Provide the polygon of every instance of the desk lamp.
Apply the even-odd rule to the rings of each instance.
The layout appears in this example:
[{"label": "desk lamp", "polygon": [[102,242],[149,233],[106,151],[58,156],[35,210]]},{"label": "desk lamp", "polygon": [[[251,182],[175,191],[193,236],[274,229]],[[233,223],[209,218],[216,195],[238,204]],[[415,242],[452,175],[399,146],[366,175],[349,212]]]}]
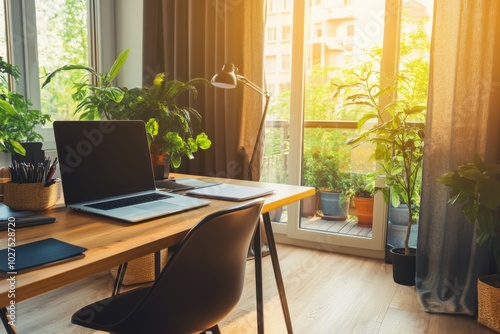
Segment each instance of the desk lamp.
[{"label": "desk lamp", "polygon": [[213,86],[225,89],[232,89],[236,87],[238,82],[239,81],[248,86],[260,94],[264,96],[266,100],[255,143],[251,157],[249,163],[248,179],[252,181],[252,174],[256,148],[262,133],[265,120],[270,99],[271,94],[265,91],[255,84],[243,76],[238,74],[238,68],[233,65],[235,64],[228,63],[223,66],[222,71],[220,71],[212,77],[211,82]]}]

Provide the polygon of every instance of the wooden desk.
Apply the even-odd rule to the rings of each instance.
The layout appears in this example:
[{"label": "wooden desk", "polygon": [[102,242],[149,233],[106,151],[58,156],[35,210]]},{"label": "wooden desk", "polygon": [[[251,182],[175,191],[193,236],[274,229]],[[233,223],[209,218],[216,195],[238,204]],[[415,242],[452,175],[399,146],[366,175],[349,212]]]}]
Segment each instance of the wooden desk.
[{"label": "wooden desk", "polygon": [[[85,257],[70,261],[17,274],[15,278],[15,298],[9,298],[9,283],[5,274],[0,274],[0,308],[8,307],[13,299],[17,303],[74,282],[78,280],[101,272],[144,255],[178,244],[189,230],[201,219],[212,212],[231,207],[240,203],[210,199],[212,203],[208,206],[168,216],[137,224],[129,224],[99,216],[71,211],[63,207],[50,209],[43,213],[58,218],[56,223],[15,230],[16,245],[51,237],[86,248]],[[215,178],[203,178],[204,180],[275,189],[274,194],[265,197],[266,201],[263,209],[265,225],[277,282],[282,298],[282,303],[290,333],[291,326],[275,247],[268,212],[313,195],[315,189],[307,187]],[[257,312],[259,332],[263,332],[263,310],[262,291],[257,291],[257,306],[262,309]],[[256,253],[256,285],[258,290],[262,288],[262,276],[257,273],[261,264],[260,256]],[[0,240],[0,250],[7,247],[6,232],[0,232],[3,236]]]}]

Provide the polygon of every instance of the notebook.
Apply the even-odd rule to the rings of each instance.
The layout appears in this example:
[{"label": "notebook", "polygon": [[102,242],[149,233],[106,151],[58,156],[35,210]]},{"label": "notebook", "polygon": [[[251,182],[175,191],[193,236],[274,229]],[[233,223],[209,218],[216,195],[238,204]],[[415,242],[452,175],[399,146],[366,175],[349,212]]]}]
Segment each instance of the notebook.
[{"label": "notebook", "polygon": [[214,185],[209,187],[188,190],[186,194],[196,196],[234,201],[242,201],[251,199],[263,196],[268,195],[274,192],[274,189],[254,187],[236,185],[223,183],[223,184]]},{"label": "notebook", "polygon": [[52,223],[57,220],[53,217],[48,216],[28,211],[20,211],[12,209],[0,202],[0,231],[6,230],[10,227],[12,229],[16,229],[20,228]]},{"label": "notebook", "polygon": [[[71,259],[80,258],[87,249],[52,238],[46,239],[17,246],[13,249],[4,249],[0,250],[0,271],[7,272],[15,272],[40,266]],[[9,257],[8,255],[13,253],[15,250],[15,261],[10,262],[8,261]]]},{"label": "notebook", "polygon": [[55,121],[53,125],[65,203],[71,209],[97,214],[133,223],[140,222],[157,217],[188,210],[208,205],[210,201],[156,190],[144,121],[114,121]]}]

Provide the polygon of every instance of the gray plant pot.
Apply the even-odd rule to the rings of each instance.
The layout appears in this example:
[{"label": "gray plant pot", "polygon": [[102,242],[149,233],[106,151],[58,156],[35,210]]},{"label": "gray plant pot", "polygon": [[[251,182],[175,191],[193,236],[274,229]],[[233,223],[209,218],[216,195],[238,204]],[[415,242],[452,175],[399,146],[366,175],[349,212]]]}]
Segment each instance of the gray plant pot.
[{"label": "gray plant pot", "polygon": [[349,202],[345,200],[341,204],[341,193],[329,192],[320,192],[321,210],[322,210],[323,216],[338,219],[346,219],[348,214]]},{"label": "gray plant pot", "polygon": [[407,226],[408,222],[408,214],[409,214],[407,205],[405,204],[401,204],[397,207],[393,207],[392,205],[389,205],[389,220],[391,224],[401,226]]}]

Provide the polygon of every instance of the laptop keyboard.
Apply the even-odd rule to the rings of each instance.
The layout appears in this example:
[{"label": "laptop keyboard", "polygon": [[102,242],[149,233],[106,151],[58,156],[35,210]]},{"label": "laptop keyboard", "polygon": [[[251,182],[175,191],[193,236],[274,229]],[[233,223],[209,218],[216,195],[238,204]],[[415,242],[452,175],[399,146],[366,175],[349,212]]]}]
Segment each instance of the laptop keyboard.
[{"label": "laptop keyboard", "polygon": [[113,200],[86,205],[86,206],[98,209],[105,210],[109,210],[123,207],[145,203],[168,198],[171,198],[172,196],[164,194],[152,193],[153,194],[148,194],[135,196],[121,199]]}]

